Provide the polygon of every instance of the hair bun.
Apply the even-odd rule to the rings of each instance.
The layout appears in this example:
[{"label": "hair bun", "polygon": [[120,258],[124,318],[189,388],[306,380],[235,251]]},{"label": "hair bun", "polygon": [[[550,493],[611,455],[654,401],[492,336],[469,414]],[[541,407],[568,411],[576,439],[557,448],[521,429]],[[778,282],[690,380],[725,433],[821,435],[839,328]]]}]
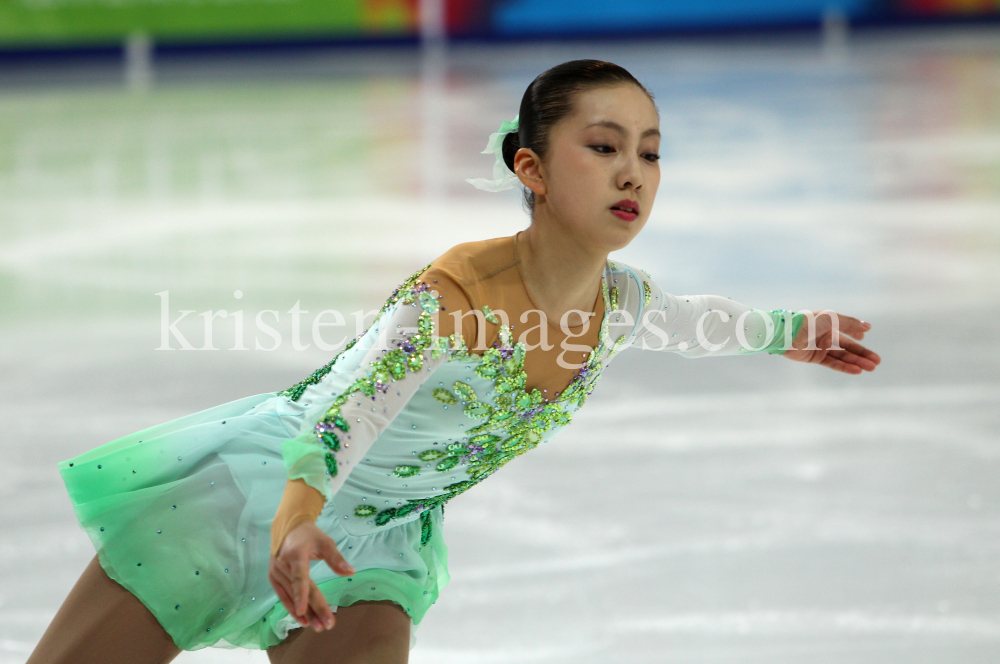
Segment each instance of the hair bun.
[{"label": "hair bun", "polygon": [[518,132],[513,131],[505,135],[501,147],[501,153],[505,164],[510,171],[514,173],[514,156],[520,147],[519,137]]}]

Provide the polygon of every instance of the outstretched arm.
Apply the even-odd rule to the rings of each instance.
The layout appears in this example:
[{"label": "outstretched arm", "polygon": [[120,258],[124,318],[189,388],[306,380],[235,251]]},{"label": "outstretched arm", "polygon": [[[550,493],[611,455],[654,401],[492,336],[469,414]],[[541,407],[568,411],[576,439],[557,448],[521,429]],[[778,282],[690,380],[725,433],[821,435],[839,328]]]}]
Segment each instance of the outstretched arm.
[{"label": "outstretched arm", "polygon": [[691,295],[677,296],[664,292],[651,279],[645,278],[643,285],[643,307],[636,325],[636,335],[631,344],[643,349],[672,351],[691,358],[765,352],[783,355],[793,360],[820,364],[839,371],[854,374],[873,370],[880,361],[879,356],[847,337],[860,340],[871,325],[857,319],[827,310],[821,312],[777,310],[767,311],[748,307],[729,298],[716,295]]},{"label": "outstretched arm", "polygon": [[765,352],[779,354],[789,347],[803,320],[803,315],[784,310],[762,310],[748,307],[727,297],[716,295],[688,295],[676,296],[662,290],[648,275],[642,274],[642,305],[635,326],[635,337],[631,344],[641,349],[676,352],[686,357],[693,358]]}]

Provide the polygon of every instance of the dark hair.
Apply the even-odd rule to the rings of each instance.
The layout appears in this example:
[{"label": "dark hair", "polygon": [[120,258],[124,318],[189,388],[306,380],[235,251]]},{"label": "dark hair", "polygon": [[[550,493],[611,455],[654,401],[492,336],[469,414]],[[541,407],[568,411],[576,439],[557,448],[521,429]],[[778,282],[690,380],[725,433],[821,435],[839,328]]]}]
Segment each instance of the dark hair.
[{"label": "dark hair", "polygon": [[[653,100],[653,95],[631,74],[619,65],[599,60],[573,60],[555,66],[538,75],[528,86],[520,102],[519,115],[519,130],[506,135],[501,148],[503,160],[510,170],[514,172],[514,156],[520,147],[530,148],[543,159],[547,151],[549,135],[552,127],[560,120],[572,112],[574,95],[583,90],[629,82],[639,87]],[[524,201],[529,214],[534,212],[534,193],[525,188]]]}]

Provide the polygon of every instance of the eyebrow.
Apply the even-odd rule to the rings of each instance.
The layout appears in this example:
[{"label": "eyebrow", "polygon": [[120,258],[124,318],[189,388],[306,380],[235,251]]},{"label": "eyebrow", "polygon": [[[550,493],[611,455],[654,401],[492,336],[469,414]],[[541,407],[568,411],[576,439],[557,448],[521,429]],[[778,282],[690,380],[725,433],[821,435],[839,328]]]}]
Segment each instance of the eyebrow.
[{"label": "eyebrow", "polygon": [[[626,129],[621,125],[615,122],[609,120],[605,120],[592,123],[586,126],[585,129],[594,126],[601,126],[609,128],[618,132],[624,135],[628,133]],[[649,128],[640,135],[640,138],[644,138],[648,136],[662,136],[657,128]]]}]

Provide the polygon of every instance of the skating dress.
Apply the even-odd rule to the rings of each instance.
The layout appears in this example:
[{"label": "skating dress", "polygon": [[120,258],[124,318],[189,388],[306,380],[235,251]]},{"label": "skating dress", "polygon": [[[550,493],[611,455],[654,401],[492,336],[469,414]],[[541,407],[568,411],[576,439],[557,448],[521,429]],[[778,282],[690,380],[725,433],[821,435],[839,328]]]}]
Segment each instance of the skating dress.
[{"label": "skating dress", "polygon": [[[593,325],[559,328],[559,322],[522,316],[534,304],[523,278],[517,252],[518,235],[457,245],[404,281],[385,302],[371,326],[322,367],[291,388],[246,397],[133,433],[58,464],[79,521],[94,544],[101,567],[147,606],[180,648],[233,647],[263,649],[281,642],[299,623],[286,612],[268,581],[271,524],[287,481],[300,479],[323,494],[326,502],[316,522],[357,572],[351,577],[336,576],[324,561],[313,561],[310,574],[333,608],[363,600],[394,600],[418,624],[449,579],[442,525],[444,505],[521,454],[551,440],[568,425],[593,389],[607,363],[626,347],[677,352],[688,357],[784,351],[802,323],[802,314],[751,309],[720,295],[676,296],[663,292],[645,271],[608,259],[594,304]],[[469,312],[443,336],[440,316]],[[553,348],[538,346],[544,329]]]}]

